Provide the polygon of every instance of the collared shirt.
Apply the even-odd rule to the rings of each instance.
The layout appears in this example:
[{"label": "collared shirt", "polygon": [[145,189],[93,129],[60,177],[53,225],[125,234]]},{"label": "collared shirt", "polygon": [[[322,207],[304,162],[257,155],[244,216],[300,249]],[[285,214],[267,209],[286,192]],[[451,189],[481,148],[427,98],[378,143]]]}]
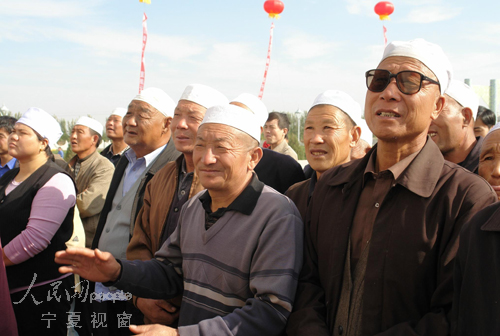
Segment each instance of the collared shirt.
[{"label": "collared shirt", "polygon": [[14,168],[15,165],[17,160],[15,159],[17,158],[13,158],[3,166],[0,165],[0,177],[2,176],[8,171]]},{"label": "collared shirt", "polygon": [[395,186],[395,182],[401,174],[409,165],[421,150],[419,150],[400,161],[386,170],[376,173],[376,151],[373,151],[366,166],[363,177],[363,188],[358,203],[351,230],[351,271],[355,270],[357,262],[371,239],[373,228],[379,209],[391,187]]},{"label": "collared shirt", "polygon": [[92,154],[94,154],[94,152],[91,154],[84,158],[80,159],[78,155],[76,157],[76,161],[73,168],[73,172],[75,180],[76,180],[77,177],[80,169],[81,167],[81,163],[83,162],[92,156]]},{"label": "collared shirt", "polygon": [[177,196],[178,200],[181,200],[185,195],[189,194],[190,189],[192,184],[194,173],[195,172],[187,172],[185,158],[183,158],[180,171],[179,170]]},{"label": "collared shirt", "polygon": [[127,193],[135,182],[139,179],[142,174],[146,169],[156,158],[163,150],[167,146],[165,145],[158,148],[152,152],[146,155],[141,158],[137,158],[135,153],[132,149],[128,151],[124,154],[129,162],[125,170],[124,179],[123,192],[123,196]]},{"label": "collared shirt", "polygon": [[117,164],[122,155],[131,147],[127,146],[120,152],[115,154],[113,151],[113,145],[111,144],[102,151],[101,154],[102,155],[111,161],[115,166],[115,168]]},{"label": "collared shirt", "polygon": [[236,211],[246,215],[251,215],[256,205],[264,186],[264,185],[254,173],[252,179],[248,185],[227,208],[219,208],[213,213],[211,209],[211,204],[212,200],[208,190],[202,195],[199,198],[205,211],[205,227],[207,230],[214,224],[228,211]]},{"label": "collared shirt", "polygon": [[173,198],[162,232],[160,245],[162,245],[174,231],[177,225],[180,214],[180,211],[185,203],[189,200],[189,195],[191,188],[194,176],[194,172],[187,173],[185,159],[183,155],[183,157],[178,175],[178,186]]}]

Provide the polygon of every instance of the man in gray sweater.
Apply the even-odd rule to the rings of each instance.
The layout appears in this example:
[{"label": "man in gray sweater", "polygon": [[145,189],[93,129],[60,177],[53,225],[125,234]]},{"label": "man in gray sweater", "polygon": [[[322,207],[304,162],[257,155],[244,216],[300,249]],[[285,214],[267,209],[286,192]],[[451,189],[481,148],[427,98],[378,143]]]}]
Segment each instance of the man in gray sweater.
[{"label": "man in gray sweater", "polygon": [[60,268],[61,273],[73,272],[95,281],[99,281],[139,296],[161,299],[168,299],[183,293],[178,329],[158,325],[130,326],[131,332],[171,335],[282,335],[293,304],[298,276],[302,263],[303,237],[303,226],[299,212],[289,199],[260,182],[253,170],[262,156],[262,150],[258,145],[260,126],[254,113],[233,104],[208,108],[198,131],[193,157],[195,167],[202,185],[207,188],[189,200],[182,208],[177,228],[151,261],[136,261],[116,260],[111,254],[97,250],[71,248],[56,254],[56,262],[67,265]]}]

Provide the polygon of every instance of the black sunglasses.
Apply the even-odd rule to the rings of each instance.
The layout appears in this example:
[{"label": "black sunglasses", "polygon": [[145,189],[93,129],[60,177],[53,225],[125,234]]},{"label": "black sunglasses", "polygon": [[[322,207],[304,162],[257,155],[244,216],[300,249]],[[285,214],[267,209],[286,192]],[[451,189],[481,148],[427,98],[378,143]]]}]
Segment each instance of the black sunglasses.
[{"label": "black sunglasses", "polygon": [[426,80],[434,84],[440,85],[438,82],[418,72],[409,70],[402,71],[396,74],[392,74],[390,71],[381,69],[372,69],[365,73],[367,89],[373,92],[383,92],[389,84],[392,78],[396,78],[396,83],[399,90],[404,94],[410,95],[419,92],[422,86],[422,82]]}]

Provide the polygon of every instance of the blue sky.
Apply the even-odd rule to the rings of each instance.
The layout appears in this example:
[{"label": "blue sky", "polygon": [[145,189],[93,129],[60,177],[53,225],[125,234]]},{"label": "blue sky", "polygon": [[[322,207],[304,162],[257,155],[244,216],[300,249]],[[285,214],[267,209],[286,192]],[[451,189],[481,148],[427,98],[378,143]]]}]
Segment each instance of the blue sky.
[{"label": "blue sky", "polygon": [[[138,90],[142,33],[142,12],[147,11],[149,37],[146,49],[146,87],[155,86],[164,90],[176,101],[188,83],[202,83],[218,89],[230,99],[243,92],[258,94],[264,70],[271,21],[263,9],[264,0],[186,0],[182,1],[152,0],[152,5],[145,5],[136,0],[1,0],[0,6],[0,102],[15,112],[23,112],[31,106],[37,106],[52,114],[69,119],[89,114],[101,121],[116,107],[126,107]],[[275,24],[272,59],[263,100],[269,109],[292,112],[298,109],[307,110],[317,94],[328,89],[344,90],[363,105],[365,95],[364,72],[377,66],[383,51],[382,23],[372,9],[377,1],[357,0],[284,0],[285,10]],[[500,6],[497,1],[431,0],[394,0],[395,11],[386,25],[389,40],[407,40],[420,37],[439,44],[449,56],[457,79],[470,78],[473,85],[489,85],[489,79],[500,78]]]}]

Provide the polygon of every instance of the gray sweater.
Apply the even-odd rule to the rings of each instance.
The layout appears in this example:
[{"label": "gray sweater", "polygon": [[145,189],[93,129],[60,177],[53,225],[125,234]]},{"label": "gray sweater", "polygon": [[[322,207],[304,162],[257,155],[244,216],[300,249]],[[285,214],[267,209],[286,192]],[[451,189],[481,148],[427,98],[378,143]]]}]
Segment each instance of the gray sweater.
[{"label": "gray sweater", "polygon": [[177,228],[151,261],[122,261],[122,274],[115,286],[140,297],[167,299],[183,293],[183,299],[180,311],[179,326],[179,335],[279,335],[283,332],[294,301],[298,275],[302,264],[303,236],[303,224],[299,213],[294,204],[285,196],[266,186],[256,201],[255,209],[248,215],[235,211],[228,211],[209,229],[205,230],[205,211],[199,199],[204,190],[188,201],[182,209]]}]

